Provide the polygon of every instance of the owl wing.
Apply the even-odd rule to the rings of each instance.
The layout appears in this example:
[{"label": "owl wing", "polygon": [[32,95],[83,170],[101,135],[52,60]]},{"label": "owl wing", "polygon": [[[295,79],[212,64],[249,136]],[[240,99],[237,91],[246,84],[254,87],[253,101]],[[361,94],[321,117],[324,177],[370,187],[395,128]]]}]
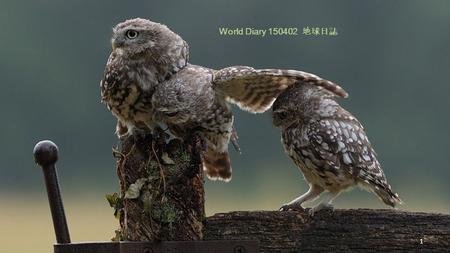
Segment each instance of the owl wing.
[{"label": "owl wing", "polygon": [[305,72],[294,70],[266,69],[256,69],[245,66],[234,66],[219,70],[214,72],[213,81],[214,89],[225,97],[230,102],[236,104],[241,108],[250,112],[259,113],[263,112],[270,108],[274,101],[281,92],[291,85],[297,83],[308,83],[323,87],[337,95],[344,98],[348,96],[347,92],[338,85],[330,81],[321,78],[315,75]]},{"label": "owl wing", "polygon": [[[102,79],[100,82],[101,94],[101,101],[105,103],[110,97],[114,96],[121,87],[119,87],[128,81],[127,77],[126,72],[122,63],[116,60],[116,55],[113,51],[109,57],[104,72]],[[107,103],[108,110],[110,106]]]},{"label": "owl wing", "polygon": [[384,175],[377,160],[376,155],[364,131],[364,129],[357,119],[340,107],[338,110],[340,117],[325,118],[311,125],[308,134],[310,145],[315,157],[319,158],[327,164],[329,168],[336,170],[343,169],[352,175],[355,179],[370,174],[385,179]]},{"label": "owl wing", "polygon": [[315,155],[321,157],[328,164],[330,168],[334,169],[333,173],[337,175],[338,170],[346,170],[356,181],[375,193],[384,203],[393,207],[403,202],[396,193],[392,191],[384,173],[376,157],[376,154],[369,141],[366,135],[363,127],[356,118],[342,108],[338,108],[338,113],[339,117],[327,118],[320,120],[316,126],[312,128],[308,135]]}]

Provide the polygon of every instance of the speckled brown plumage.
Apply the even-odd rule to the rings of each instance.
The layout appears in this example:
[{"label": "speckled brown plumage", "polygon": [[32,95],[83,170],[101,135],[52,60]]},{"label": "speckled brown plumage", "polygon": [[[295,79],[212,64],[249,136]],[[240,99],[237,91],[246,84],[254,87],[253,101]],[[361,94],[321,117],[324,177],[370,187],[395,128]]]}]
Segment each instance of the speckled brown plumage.
[{"label": "speckled brown plumage", "polygon": [[273,119],[274,125],[281,128],[282,134],[282,142],[285,150],[299,168],[310,185],[310,190],[298,198],[283,206],[282,209],[300,207],[302,203],[314,199],[325,191],[327,195],[322,203],[312,209],[312,213],[330,205],[333,199],[342,191],[356,185],[360,185],[376,194],[385,203],[393,207],[401,201],[397,194],[393,192],[377,159],[376,154],[369,141],[360,122],[336,102],[336,95],[318,86],[311,84],[295,85],[288,88],[278,97],[273,106]]},{"label": "speckled brown plumage", "polygon": [[256,69],[245,66],[235,66],[216,70],[194,65],[188,63],[188,45],[182,38],[163,25],[143,19],[132,19],[118,24],[113,30],[112,44],[113,50],[108,61],[101,84],[102,100],[118,119],[117,132],[119,136],[131,134],[137,129],[151,131],[160,122],[166,124],[175,136],[184,139],[197,135],[201,137],[205,145],[203,156],[203,167],[210,179],[218,179],[227,181],[231,179],[231,165],[228,153],[228,144],[231,138],[235,144],[233,124],[233,115],[228,103],[236,103],[241,109],[256,113],[264,112],[269,109],[276,97],[285,89],[295,83],[307,84],[312,83],[341,96],[348,95],[340,86],[303,71],[271,69]]}]

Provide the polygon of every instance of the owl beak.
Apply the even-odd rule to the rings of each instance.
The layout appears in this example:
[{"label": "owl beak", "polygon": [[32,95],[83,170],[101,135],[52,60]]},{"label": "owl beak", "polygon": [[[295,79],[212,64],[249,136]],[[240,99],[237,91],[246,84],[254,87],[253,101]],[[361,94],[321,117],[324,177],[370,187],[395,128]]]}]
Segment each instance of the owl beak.
[{"label": "owl beak", "polygon": [[275,109],[272,113],[272,122],[275,127],[280,127],[282,123],[282,121],[278,114],[281,111],[275,111]]},{"label": "owl beak", "polygon": [[115,50],[115,49],[120,47],[124,45],[124,42],[122,40],[115,38],[114,37],[111,41],[111,45],[113,50]]},{"label": "owl beak", "polygon": [[274,114],[272,116],[272,122],[275,127],[279,127],[281,123],[281,122],[278,117]]}]

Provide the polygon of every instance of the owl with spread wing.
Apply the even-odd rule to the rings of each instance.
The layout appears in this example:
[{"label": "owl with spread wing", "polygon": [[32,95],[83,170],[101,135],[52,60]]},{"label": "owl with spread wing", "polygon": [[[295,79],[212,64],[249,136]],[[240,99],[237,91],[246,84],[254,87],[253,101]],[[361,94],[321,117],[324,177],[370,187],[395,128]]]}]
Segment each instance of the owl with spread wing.
[{"label": "owl with spread wing", "polygon": [[188,63],[189,52],[187,43],[178,35],[162,24],[139,18],[125,21],[117,25],[113,30],[112,42],[113,50],[108,60],[101,84],[102,100],[118,120],[117,131],[118,136],[130,135],[137,129],[153,132],[159,123],[164,123],[176,137],[186,140],[195,135],[200,137],[203,143],[202,160],[204,170],[209,179],[229,181],[232,175],[228,147],[230,140],[235,144],[237,137],[233,125],[234,118],[229,104],[236,104],[241,109],[254,113],[261,113],[269,109],[279,94],[288,87],[294,84],[309,84],[322,87],[334,94],[346,96],[346,92],[338,85],[309,73],[293,70],[265,69],[256,69],[245,66],[236,66],[215,70]]}]

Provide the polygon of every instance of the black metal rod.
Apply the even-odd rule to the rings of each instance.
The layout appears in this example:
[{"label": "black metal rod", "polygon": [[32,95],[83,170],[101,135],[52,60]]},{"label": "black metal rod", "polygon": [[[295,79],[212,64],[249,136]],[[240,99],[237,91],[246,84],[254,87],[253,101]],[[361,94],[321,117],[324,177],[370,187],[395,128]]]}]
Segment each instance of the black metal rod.
[{"label": "black metal rod", "polygon": [[35,161],[42,167],[44,175],[48,198],[53,221],[57,244],[58,243],[62,244],[71,242],[63,205],[55,164],[58,159],[58,148],[52,141],[45,140],[37,143],[33,150]]},{"label": "black metal rod", "polygon": [[137,253],[216,253],[259,253],[259,242],[255,240],[213,240],[211,241],[171,241],[149,242],[132,242],[128,241],[114,242],[96,242],[82,243],[60,244],[54,245],[54,253]]}]

